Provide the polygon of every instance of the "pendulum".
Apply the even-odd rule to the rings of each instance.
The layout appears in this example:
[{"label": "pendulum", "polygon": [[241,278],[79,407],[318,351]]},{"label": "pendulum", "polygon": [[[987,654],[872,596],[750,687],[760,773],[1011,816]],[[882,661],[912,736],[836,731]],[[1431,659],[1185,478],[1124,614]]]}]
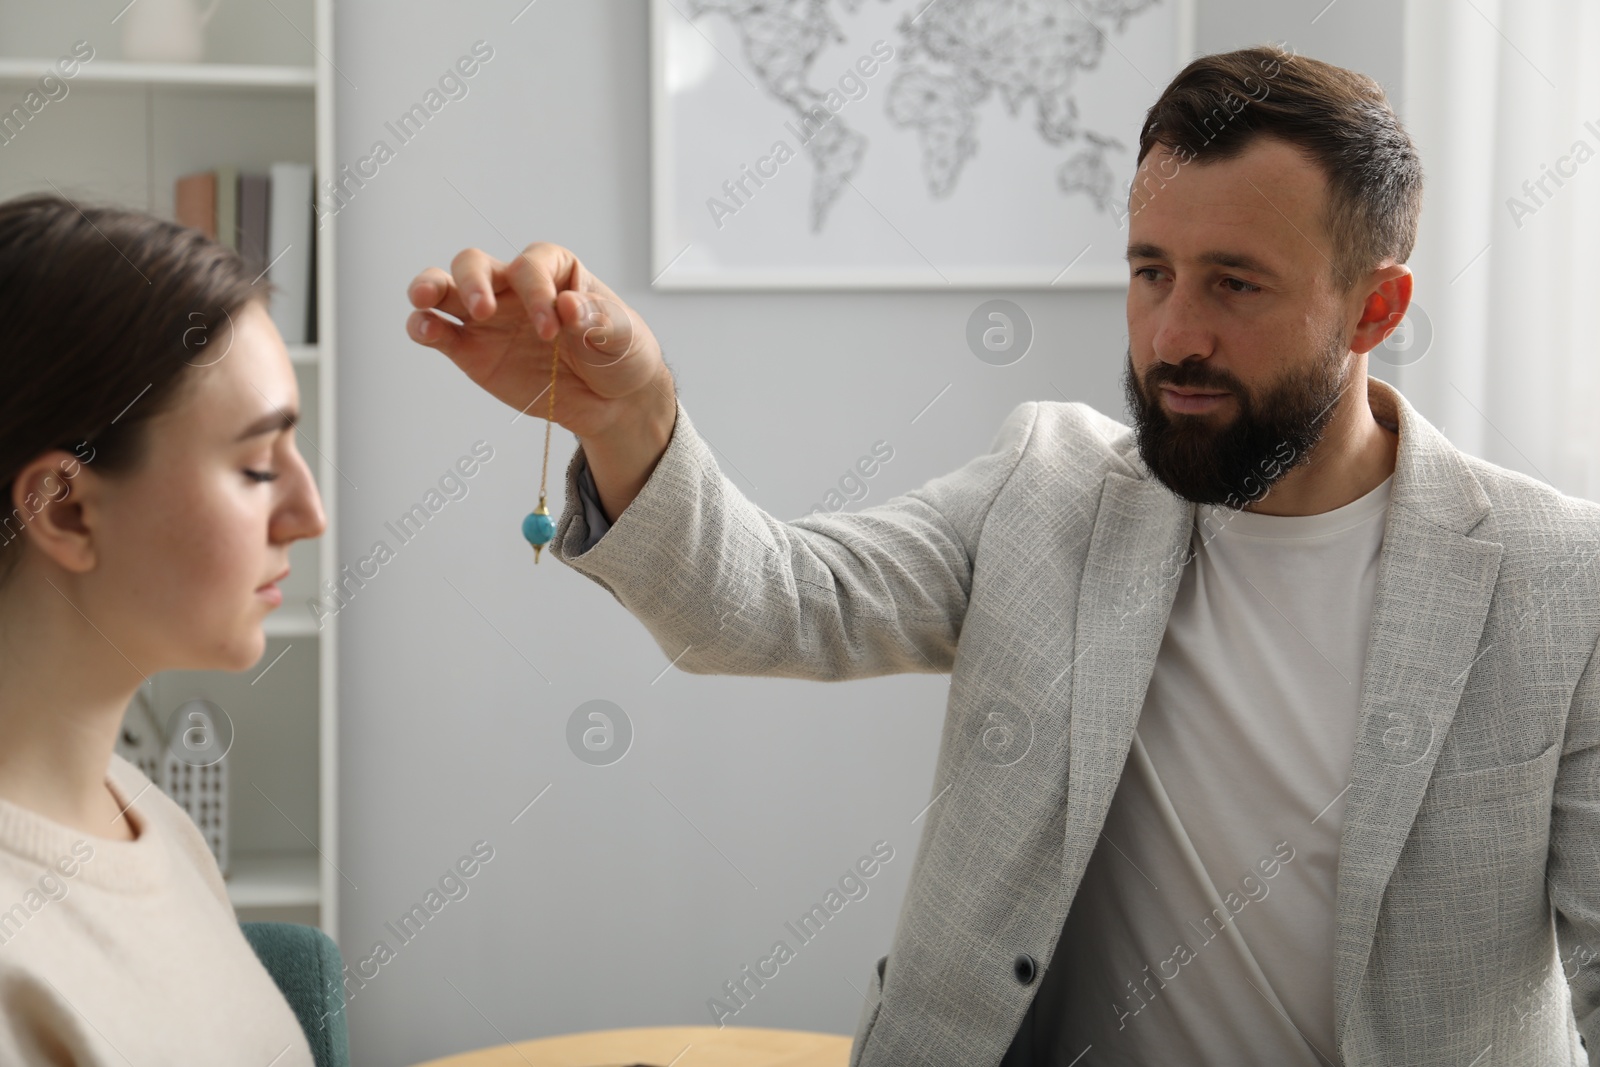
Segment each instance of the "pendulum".
[{"label": "pendulum", "polygon": [[558,331],[552,342],[552,372],[549,390],[550,397],[538,507],[524,518],[521,531],[533,548],[536,565],[539,561],[541,549],[553,539],[555,528],[546,505],[546,483],[550,444],[550,434],[554,419],[554,394],[557,370],[559,365],[559,345],[560,335]]},{"label": "pendulum", "polygon": [[549,389],[550,397],[538,507],[524,518],[521,530],[533,549],[537,565],[541,549],[554,538],[555,527],[546,507],[546,482],[550,445],[550,434],[554,419],[554,395],[557,369],[559,365],[559,345],[560,335],[558,331],[552,343],[552,374]]}]

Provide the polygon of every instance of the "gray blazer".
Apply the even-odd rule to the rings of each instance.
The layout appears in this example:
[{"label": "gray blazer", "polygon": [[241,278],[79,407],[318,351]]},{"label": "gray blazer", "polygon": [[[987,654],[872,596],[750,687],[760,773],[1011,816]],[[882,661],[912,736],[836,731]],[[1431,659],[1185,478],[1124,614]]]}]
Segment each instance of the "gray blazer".
[{"label": "gray blazer", "polygon": [[[1139,458],[1130,428],[1080,403],[1023,402],[1006,417],[987,454],[873,508],[782,522],[750,503],[724,475],[680,403],[671,443],[638,497],[589,551],[574,457],[552,553],[605,588],[643,623],[675,666],[690,672],[844,680],[908,671],[952,674],[930,806],[890,951],[872,967],[850,1067],[994,1067],[1004,1056],[1058,944],[1058,936],[1122,771],[1190,542],[1194,508],[1155,479]],[[1334,972],[1337,1051],[1349,1067],[1600,1064],[1600,506],[1460,452],[1387,384],[1369,377],[1369,405],[1400,437],[1382,549],[1339,858]],[[1020,759],[997,758],[987,728],[993,710],[1007,708],[1033,737]]]}]

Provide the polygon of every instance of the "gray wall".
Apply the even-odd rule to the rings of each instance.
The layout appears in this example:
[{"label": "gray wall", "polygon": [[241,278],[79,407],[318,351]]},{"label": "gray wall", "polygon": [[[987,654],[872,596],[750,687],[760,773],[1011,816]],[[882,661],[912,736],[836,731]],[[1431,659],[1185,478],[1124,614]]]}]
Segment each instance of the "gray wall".
[{"label": "gray wall", "polygon": [[[339,347],[340,561],[355,562],[412,505],[479,439],[494,446],[494,460],[344,610],[340,624],[342,951],[353,965],[384,941],[394,953],[349,1003],[356,1064],[407,1064],[462,1049],[574,1030],[710,1022],[706,1000],[757,958],[879,838],[891,842],[896,858],[734,1020],[734,1024],[851,1032],[870,963],[888,948],[927,803],[947,681],[938,675],[883,678],[849,684],[689,676],[672,670],[643,628],[600,588],[548,557],[535,568],[518,526],[536,499],[544,426],[481,393],[442,356],[405,339],[405,285],[416,272],[475,244],[505,259],[532,239],[565,244],[649,321],[674,365],[684,402],[736,485],[773,516],[803,514],[874,441],[887,438],[895,452],[857,508],[878,503],[982,452],[1005,414],[1023,399],[1079,399],[1120,415],[1125,330],[1122,292],[659,294],[649,289],[648,73],[646,0],[540,0],[511,24],[526,0],[464,5],[344,0],[337,7],[337,159],[352,164],[479,37],[494,46],[494,60],[339,213]],[[1398,90],[1401,59],[1397,5],[1364,0],[1304,1],[1200,2],[1197,47],[1210,52],[1268,40],[1368,72]],[[979,363],[963,342],[969,312],[994,294],[1017,300],[1037,329],[1031,353],[1005,369]],[[595,697],[620,704],[637,729],[631,752],[611,767],[582,764],[564,741],[568,714]],[[415,938],[403,945],[388,927],[482,838],[495,855]],[[558,490],[574,439],[556,430],[549,477]],[[953,387],[912,425],[911,420],[948,383]]]}]

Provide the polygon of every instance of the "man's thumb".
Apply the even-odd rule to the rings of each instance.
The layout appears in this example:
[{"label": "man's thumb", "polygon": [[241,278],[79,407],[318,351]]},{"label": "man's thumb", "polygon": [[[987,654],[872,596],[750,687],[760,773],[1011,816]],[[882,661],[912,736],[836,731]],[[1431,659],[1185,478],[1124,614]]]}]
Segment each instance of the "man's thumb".
[{"label": "man's thumb", "polygon": [[577,300],[577,317],[570,325],[577,333],[581,343],[577,356],[590,367],[603,367],[619,362],[632,351],[636,338],[632,317],[627,308],[618,302],[597,293],[575,293]]}]

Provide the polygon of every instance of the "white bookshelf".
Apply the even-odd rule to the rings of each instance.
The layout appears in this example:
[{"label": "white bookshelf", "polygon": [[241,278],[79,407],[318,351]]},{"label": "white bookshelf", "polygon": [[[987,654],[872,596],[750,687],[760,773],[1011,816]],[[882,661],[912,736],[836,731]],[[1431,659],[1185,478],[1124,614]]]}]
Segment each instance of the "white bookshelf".
[{"label": "white bookshelf", "polygon": [[[325,58],[333,55],[331,0],[237,0],[221,4],[207,29],[204,61],[190,64],[128,61],[122,56],[120,18],[128,0],[79,0],[71,4],[0,0],[0,110],[8,110],[80,40],[88,41],[96,53],[70,81],[67,96],[49,102],[0,152],[0,198],[56,190],[75,200],[113,203],[172,219],[174,182],[179,175],[226,166],[262,173],[275,162],[312,163],[316,182],[335,172],[332,130],[335,84],[342,79]],[[168,672],[154,677],[152,695],[159,718],[196,696],[225,709],[236,728],[229,762],[229,893],[240,919],[281,918],[319,925],[336,938],[338,897],[336,616],[319,623],[307,605],[323,578],[336,576],[337,464],[335,422],[335,228],[331,217],[316,230],[317,343],[289,346],[301,393],[302,424],[308,436],[296,443],[316,477],[330,525],[321,539],[292,545],[283,605],[265,619],[266,650],[260,662],[246,672]]]},{"label": "white bookshelf", "polygon": [[232,857],[229,893],[237,910],[316,907],[321,898],[317,855],[302,851],[243,853]]},{"label": "white bookshelf", "polygon": [[303,606],[286,603],[265,619],[263,625],[264,632],[269,639],[280,639],[300,637],[315,638],[319,635],[319,624],[312,612]]},{"label": "white bookshelf", "polygon": [[[298,90],[310,96],[316,89],[315,68],[250,64],[202,63],[192,64],[102,61],[98,57],[83,67],[73,81],[77,83],[103,83],[127,85],[162,85],[202,87],[231,87]],[[52,69],[53,59],[18,57],[0,59],[0,83],[33,82]]]}]

